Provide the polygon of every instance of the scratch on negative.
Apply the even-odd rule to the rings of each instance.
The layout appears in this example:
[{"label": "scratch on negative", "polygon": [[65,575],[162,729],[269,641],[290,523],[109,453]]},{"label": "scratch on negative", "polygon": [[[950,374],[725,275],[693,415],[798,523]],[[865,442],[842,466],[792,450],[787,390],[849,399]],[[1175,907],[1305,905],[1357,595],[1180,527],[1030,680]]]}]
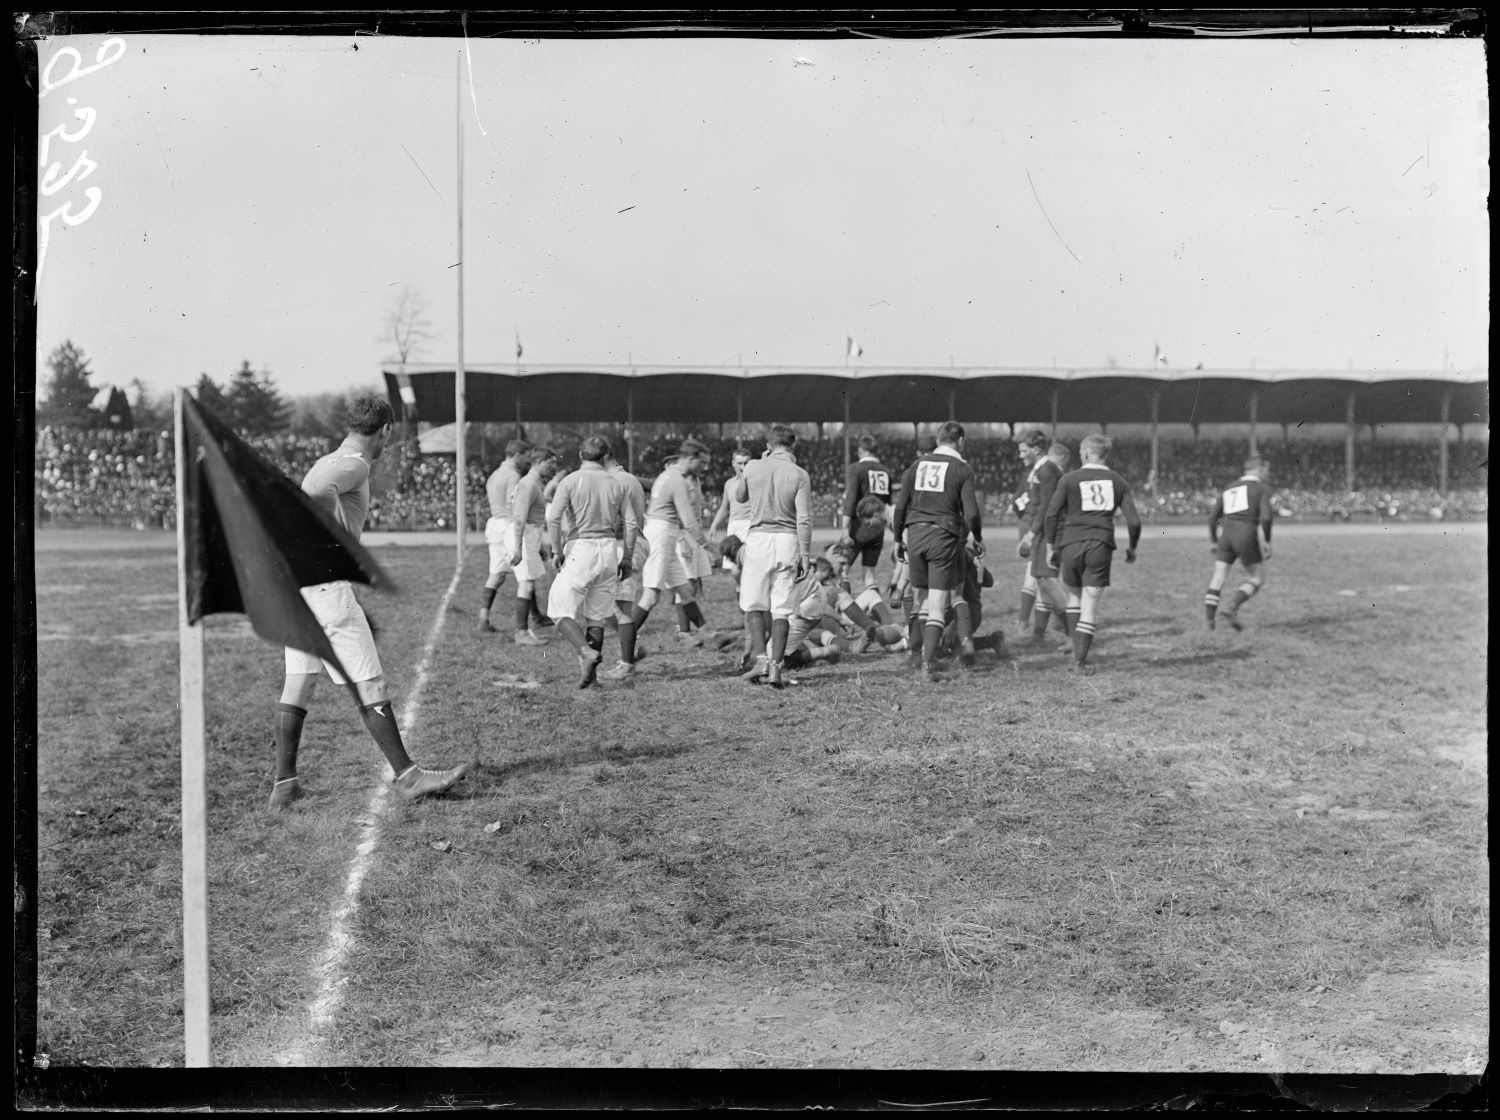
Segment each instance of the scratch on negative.
[{"label": "scratch on negative", "polygon": [[1403,177],[1413,169],[1417,163],[1422,161],[1425,157],[1423,156],[1418,156],[1412,162],[1404,172],[1403,170],[1402,177]]},{"label": "scratch on negative", "polygon": [[1067,244],[1055,227],[1041,202],[1040,198],[1028,169],[1026,175],[1033,194],[1044,217],[1055,236],[1067,251],[1078,263],[1082,263],[1080,258]]},{"label": "scratch on negative", "polygon": [[467,33],[467,13],[465,13],[462,20],[464,39],[465,60],[467,65],[471,98],[474,109],[475,119],[479,126],[481,135],[488,137],[479,115],[479,112],[474,84],[472,65],[472,60]]}]

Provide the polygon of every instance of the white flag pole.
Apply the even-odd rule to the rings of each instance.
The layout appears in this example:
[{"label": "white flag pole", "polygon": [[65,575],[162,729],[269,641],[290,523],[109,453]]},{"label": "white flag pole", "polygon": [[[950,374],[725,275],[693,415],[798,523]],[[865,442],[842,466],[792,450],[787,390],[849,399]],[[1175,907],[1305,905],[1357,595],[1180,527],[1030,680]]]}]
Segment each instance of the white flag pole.
[{"label": "white flag pole", "polygon": [[204,638],[202,622],[188,623],[186,481],[188,469],[184,411],[185,390],[179,387],[174,393],[177,535],[179,592],[180,706],[181,752],[184,1009],[185,1066],[192,1068],[210,1066],[207,866],[206,853],[206,755],[204,695]]},{"label": "white flag pole", "polygon": [[455,427],[456,439],[457,563],[462,566],[466,548],[467,511],[466,506],[466,431],[464,345],[463,187],[464,183],[464,144],[462,98],[462,68],[463,56],[461,52],[456,57],[457,179],[457,352],[455,386]]}]

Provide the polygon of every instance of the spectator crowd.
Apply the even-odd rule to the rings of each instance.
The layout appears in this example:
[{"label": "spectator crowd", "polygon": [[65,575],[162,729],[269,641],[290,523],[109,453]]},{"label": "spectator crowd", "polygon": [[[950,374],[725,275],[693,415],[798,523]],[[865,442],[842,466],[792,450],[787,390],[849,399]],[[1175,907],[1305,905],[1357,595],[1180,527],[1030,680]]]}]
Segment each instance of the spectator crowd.
[{"label": "spectator crowd", "polygon": [[[1448,495],[1438,492],[1439,450],[1435,442],[1392,441],[1361,444],[1356,453],[1356,491],[1346,487],[1343,441],[1262,442],[1259,450],[1272,461],[1279,514],[1309,520],[1367,517],[1396,520],[1465,519],[1487,516],[1488,443],[1450,443]],[[175,503],[175,463],[170,432],[41,428],[36,439],[35,470],[36,525],[171,528]],[[1246,452],[1244,440],[1163,440],[1159,448],[1159,477],[1152,480],[1150,442],[1140,438],[1116,439],[1110,465],[1132,482],[1142,516],[1152,520],[1205,518],[1220,487],[1237,478]],[[445,530],[454,527],[454,457],[420,454],[414,441],[393,446],[395,485],[373,498],[368,528],[376,530]],[[1014,442],[1003,439],[971,439],[965,444],[992,524],[1009,518],[1009,497],[1020,486],[1022,471]],[[798,443],[796,457],[813,479],[816,523],[832,526],[840,501],[846,460],[842,438]],[[247,440],[264,457],[294,480],[300,480],[316,459],[334,449],[337,440],[276,435]],[[499,457],[470,456],[466,469],[470,526],[481,527],[487,518],[484,483]],[[644,442],[635,448],[635,472],[648,486],[681,438],[675,435]],[[697,437],[711,447],[716,470],[706,480],[705,490],[713,509],[736,441]],[[894,470],[901,470],[918,453],[915,439],[882,439],[876,454]],[[559,448],[569,469],[577,466],[575,449]],[[764,449],[758,441],[746,441],[753,454]]]}]

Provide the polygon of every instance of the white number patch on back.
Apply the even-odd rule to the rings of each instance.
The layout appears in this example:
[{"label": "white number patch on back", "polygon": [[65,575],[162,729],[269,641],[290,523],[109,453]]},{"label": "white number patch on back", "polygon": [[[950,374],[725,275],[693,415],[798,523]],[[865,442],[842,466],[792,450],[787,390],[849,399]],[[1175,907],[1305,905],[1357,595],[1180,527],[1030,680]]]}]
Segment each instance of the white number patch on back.
[{"label": "white number patch on back", "polygon": [[914,490],[925,492],[942,492],[944,488],[945,477],[949,464],[945,462],[924,461],[917,464],[917,468],[914,484]]},{"label": "white number patch on back", "polygon": [[1083,512],[1113,512],[1115,505],[1113,481],[1109,479],[1100,479],[1079,483]]},{"label": "white number patch on back", "polygon": [[1225,514],[1245,512],[1249,508],[1248,497],[1248,487],[1244,485],[1238,485],[1223,492],[1222,499]]},{"label": "white number patch on back", "polygon": [[867,471],[868,490],[871,494],[884,496],[889,495],[890,491],[889,477],[886,471]]}]

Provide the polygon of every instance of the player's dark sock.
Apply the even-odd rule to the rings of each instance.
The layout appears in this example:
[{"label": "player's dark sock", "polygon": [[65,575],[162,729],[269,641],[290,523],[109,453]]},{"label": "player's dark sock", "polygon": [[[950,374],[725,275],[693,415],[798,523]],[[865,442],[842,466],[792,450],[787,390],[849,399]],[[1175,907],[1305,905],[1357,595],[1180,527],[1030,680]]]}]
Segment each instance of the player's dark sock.
[{"label": "player's dark sock", "polygon": [[678,604],[675,609],[679,633],[689,633],[691,629],[689,613],[685,604]]},{"label": "player's dark sock", "polygon": [[855,604],[850,604],[844,612],[850,620],[863,631],[867,633],[874,627],[878,625],[862,608]]},{"label": "player's dark sock", "polygon": [[921,650],[923,645],[923,630],[925,619],[919,615],[914,613],[909,616],[907,631],[909,650],[914,653]]},{"label": "player's dark sock", "polygon": [[394,714],[393,704],[388,700],[360,707],[364,724],[389,764],[398,775],[414,764],[406,752]]},{"label": "player's dark sock", "polygon": [[1211,588],[1206,592],[1204,601],[1207,621],[1210,630],[1214,627],[1220,603],[1220,589]]},{"label": "player's dark sock", "polygon": [[585,634],[586,645],[602,655],[605,633],[603,626],[591,626],[586,629]]},{"label": "player's dark sock", "polygon": [[790,620],[782,618],[772,618],[770,629],[770,648],[769,659],[773,662],[781,662],[784,658],[789,635]]},{"label": "player's dark sock", "polygon": [[684,609],[689,623],[700,629],[706,629],[706,619],[696,599],[684,605]]},{"label": "player's dark sock", "polygon": [[527,630],[533,601],[529,598],[522,598],[518,597],[515,601],[515,628],[518,632]]},{"label": "player's dark sock", "polygon": [[1037,597],[1034,592],[1022,592],[1020,598],[1020,605],[1018,613],[1018,620],[1024,625],[1030,617],[1032,612],[1036,605]]},{"label": "player's dark sock", "polygon": [[974,637],[973,642],[976,650],[985,649],[998,653],[1003,649],[1004,643],[1003,631],[996,631],[989,634]]},{"label": "player's dark sock", "polygon": [[553,626],[553,622],[540,608],[535,591],[530,600],[530,620],[533,625],[541,627]]},{"label": "player's dark sock", "polygon": [[620,622],[618,626],[621,660],[627,664],[634,664],[636,660],[636,622]]},{"label": "player's dark sock", "polygon": [[281,780],[297,776],[297,758],[302,730],[308,709],[282,702],[278,703],[274,720],[274,727],[276,750],[276,779]]},{"label": "player's dark sock", "polygon": [[922,663],[926,668],[935,665],[938,651],[944,628],[941,623],[933,623],[929,621],[923,628],[921,648],[922,652]]},{"label": "player's dark sock", "polygon": [[959,642],[972,638],[974,629],[971,604],[965,602],[958,602],[954,607],[956,626],[956,636]]},{"label": "player's dark sock", "polygon": [[1080,665],[1086,661],[1095,632],[1095,627],[1093,623],[1078,621],[1074,627],[1072,636],[1075,660]]},{"label": "player's dark sock", "polygon": [[1078,610],[1070,609],[1065,611],[1063,619],[1065,634],[1070,637],[1074,636],[1080,623],[1081,612]]},{"label": "player's dark sock", "polygon": [[1046,631],[1051,621],[1053,613],[1051,605],[1044,600],[1036,600],[1032,634],[1036,637],[1042,636]]},{"label": "player's dark sock", "polygon": [[482,610],[488,612],[492,606],[498,589],[485,586],[482,592]]},{"label": "player's dark sock", "polygon": [[786,654],[784,661],[785,667],[794,669],[803,667],[809,664],[815,659],[813,655],[806,651],[800,645],[797,649]]}]

